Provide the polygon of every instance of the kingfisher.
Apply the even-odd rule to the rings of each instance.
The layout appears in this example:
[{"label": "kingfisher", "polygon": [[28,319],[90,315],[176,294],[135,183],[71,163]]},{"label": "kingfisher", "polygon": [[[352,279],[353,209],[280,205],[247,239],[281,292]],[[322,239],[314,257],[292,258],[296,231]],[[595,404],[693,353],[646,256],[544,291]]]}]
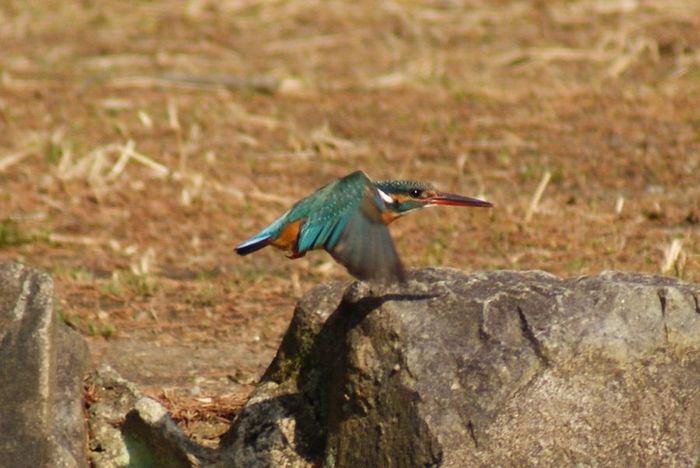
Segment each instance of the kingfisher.
[{"label": "kingfisher", "polygon": [[244,256],[270,245],[286,251],[292,259],[303,257],[309,250],[324,249],[353,276],[360,280],[405,281],[405,271],[387,227],[391,222],[408,213],[428,207],[443,205],[471,207],[492,207],[491,202],[437,191],[431,184],[407,180],[372,181],[364,171],[357,171],[329,183],[296,203],[275,221],[257,234],[235,247],[237,254]]}]

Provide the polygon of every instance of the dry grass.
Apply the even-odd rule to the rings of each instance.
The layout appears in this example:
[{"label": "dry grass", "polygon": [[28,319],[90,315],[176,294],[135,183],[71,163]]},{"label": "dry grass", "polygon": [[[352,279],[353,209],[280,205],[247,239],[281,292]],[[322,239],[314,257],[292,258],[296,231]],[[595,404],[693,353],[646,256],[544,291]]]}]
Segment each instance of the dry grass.
[{"label": "dry grass", "polygon": [[150,396],[162,403],[179,427],[188,435],[201,444],[214,447],[218,444],[218,439],[228,428],[236,413],[244,404],[247,396],[239,394],[227,394],[184,398],[176,392],[166,390]]},{"label": "dry grass", "polygon": [[[319,281],[348,278],[343,270],[321,253],[291,262],[275,251],[237,259],[232,246],[275,218],[297,199],[331,179],[361,167],[376,178],[407,177],[433,181],[446,190],[487,198],[497,205],[492,211],[435,210],[404,219],[391,228],[407,265],[446,265],[464,269],[537,268],[568,277],[613,269],[672,275],[700,282],[700,4],[686,0],[435,2],[206,1],[130,3],[49,1],[40,3],[9,1],[0,10],[0,185],[0,260],[19,260],[54,273],[62,316],[89,338],[94,354],[150,389],[171,388],[165,400],[185,425],[235,408],[215,398],[203,404],[191,381],[199,375],[207,395],[245,394],[272,356],[298,297]],[[168,359],[163,348],[185,357]]]}]

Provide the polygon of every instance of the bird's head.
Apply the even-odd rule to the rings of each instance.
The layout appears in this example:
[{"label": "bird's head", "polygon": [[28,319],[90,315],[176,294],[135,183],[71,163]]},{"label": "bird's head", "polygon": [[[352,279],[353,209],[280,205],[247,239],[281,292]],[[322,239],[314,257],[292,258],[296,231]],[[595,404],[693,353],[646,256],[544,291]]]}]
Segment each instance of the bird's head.
[{"label": "bird's head", "polygon": [[412,211],[432,206],[443,205],[471,207],[492,207],[492,203],[473,198],[452,194],[437,191],[431,184],[421,182],[402,180],[377,181],[375,185],[387,209],[397,217]]}]

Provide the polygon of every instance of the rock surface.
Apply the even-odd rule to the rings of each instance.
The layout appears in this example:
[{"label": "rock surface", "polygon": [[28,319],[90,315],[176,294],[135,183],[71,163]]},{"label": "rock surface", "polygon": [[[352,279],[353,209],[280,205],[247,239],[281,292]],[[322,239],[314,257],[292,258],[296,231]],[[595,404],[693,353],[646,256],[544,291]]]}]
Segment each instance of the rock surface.
[{"label": "rock surface", "polygon": [[173,468],[210,465],[216,457],[214,451],[189,440],[168,415],[165,409],[157,401],[145,396],[131,383],[120,377],[114,370],[106,365],[89,375],[87,383],[91,399],[87,415],[90,434],[90,463],[96,468],[135,467],[169,467]]},{"label": "rock surface", "polygon": [[62,323],[53,311],[53,283],[49,276],[16,264],[1,264],[0,269],[0,451],[2,462],[14,467],[78,467],[87,466],[86,436],[82,411],[82,378],[87,366],[87,348],[83,339]]},{"label": "rock surface", "polygon": [[598,276],[563,280],[541,272],[495,272],[466,275],[454,270],[425,269],[413,272],[407,288],[369,286],[361,283],[318,286],[302,299],[276,357],[252,397],[222,441],[220,466],[475,466],[509,465],[698,466],[700,455],[700,286],[664,278],[634,274],[604,273]]}]

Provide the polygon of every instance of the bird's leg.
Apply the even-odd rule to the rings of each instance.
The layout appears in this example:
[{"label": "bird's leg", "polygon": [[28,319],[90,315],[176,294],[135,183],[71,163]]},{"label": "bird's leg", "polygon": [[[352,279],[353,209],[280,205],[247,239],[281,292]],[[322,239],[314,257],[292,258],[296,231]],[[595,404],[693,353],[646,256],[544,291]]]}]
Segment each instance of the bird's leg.
[{"label": "bird's leg", "polygon": [[300,252],[292,251],[288,257],[290,259],[296,259],[304,257],[306,254],[306,252]]}]

